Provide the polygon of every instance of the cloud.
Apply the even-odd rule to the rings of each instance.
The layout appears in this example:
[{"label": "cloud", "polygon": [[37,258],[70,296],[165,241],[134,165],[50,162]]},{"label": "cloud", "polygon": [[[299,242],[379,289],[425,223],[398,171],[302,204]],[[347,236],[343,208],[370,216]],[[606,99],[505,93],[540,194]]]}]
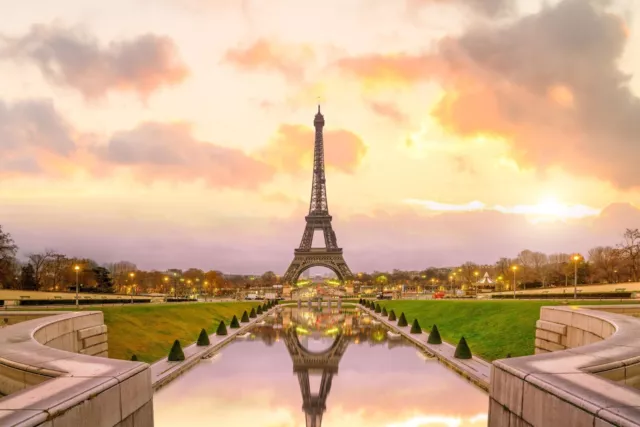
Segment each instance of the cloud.
[{"label": "cloud", "polygon": [[274,171],[272,167],[236,149],[219,146],[205,141],[198,140],[192,136],[190,126],[184,123],[168,123],[146,122],[131,130],[119,132],[113,135],[105,146],[97,148],[95,152],[97,156],[108,164],[118,167],[125,167],[131,170],[135,176],[144,181],[153,181],[167,179],[182,182],[190,182],[202,179],[210,185],[221,188],[233,188],[254,189],[272,178]]},{"label": "cloud", "polygon": [[408,11],[414,13],[419,11],[426,6],[436,5],[440,4],[466,7],[476,12],[491,16],[499,15],[499,14],[513,10],[513,0],[406,0],[406,6]]},{"label": "cloud", "polygon": [[475,27],[456,39],[452,37],[441,40],[436,51],[418,55],[398,54],[345,58],[336,64],[343,72],[364,79],[366,84],[413,84],[437,79],[446,91],[431,113],[447,131],[465,137],[472,137],[483,134],[498,135],[510,144],[513,158],[521,165],[544,169],[555,165],[573,173],[589,176],[595,175],[624,189],[640,186],[640,175],[635,172],[635,161],[640,155],[640,146],[636,143],[640,136],[640,99],[628,88],[628,78],[617,67],[627,39],[624,25],[619,17],[607,12],[598,0],[565,0],[506,25]]},{"label": "cloud", "polygon": [[183,81],[188,75],[188,70],[179,57],[177,47],[170,38],[151,34],[142,35],[134,39],[114,42],[105,47],[101,46],[95,38],[78,28],[67,28],[51,25],[34,25],[29,32],[20,37],[1,37],[0,57],[32,61],[36,64],[44,76],[54,84],[75,89],[88,99],[104,97],[109,91],[130,91],[138,93],[144,98],[164,86],[174,85]]},{"label": "cloud", "polygon": [[56,172],[57,163],[74,154],[76,150],[74,130],[56,110],[51,101],[40,99],[19,101],[14,103],[7,103],[0,100],[0,175],[36,175]]},{"label": "cloud", "polygon": [[227,50],[223,60],[243,71],[258,71],[262,70],[278,72],[290,79],[299,81],[303,79],[305,69],[309,64],[315,60],[315,54],[311,47],[306,45],[300,45],[282,44],[265,39],[260,39],[248,46]]},{"label": "cloud", "polygon": [[[292,173],[297,173],[301,171],[309,171],[313,163],[313,154],[315,133],[312,128],[300,125],[282,124],[276,134],[263,149],[259,151],[258,156],[281,171]],[[326,166],[345,173],[352,174],[356,171],[367,151],[367,147],[358,135],[348,130],[330,130],[324,132],[325,162]]]},{"label": "cloud", "polygon": [[374,102],[376,101],[370,103],[371,110],[378,115],[386,118],[397,124],[402,124],[407,123],[408,117],[394,105],[390,103],[380,102]]}]

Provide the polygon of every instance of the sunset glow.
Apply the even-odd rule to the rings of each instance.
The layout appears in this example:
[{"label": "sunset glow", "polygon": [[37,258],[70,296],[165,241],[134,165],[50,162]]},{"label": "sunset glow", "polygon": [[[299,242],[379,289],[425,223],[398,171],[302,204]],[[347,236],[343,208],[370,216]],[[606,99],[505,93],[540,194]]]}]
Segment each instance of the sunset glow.
[{"label": "sunset glow", "polygon": [[[329,207],[339,242],[353,271],[424,268],[424,263],[452,265],[470,260],[490,263],[524,249],[558,252],[581,252],[595,245],[614,244],[626,227],[640,227],[637,118],[640,114],[640,34],[637,21],[628,19],[640,6],[616,1],[607,7],[594,0],[519,1],[501,12],[463,1],[342,2],[339,14],[333,5],[288,0],[228,2],[161,0],[154,2],[115,0],[103,5],[75,0],[49,2],[28,0],[0,7],[5,24],[0,34],[0,222],[20,246],[20,255],[50,247],[72,256],[85,256],[104,262],[128,259],[142,268],[201,268],[254,273],[270,270],[283,274],[300,239],[309,202],[313,148],[313,119],[319,100],[326,122],[324,133]],[[485,246],[485,235],[495,236],[490,249]],[[441,247],[443,232],[449,247]]]}]

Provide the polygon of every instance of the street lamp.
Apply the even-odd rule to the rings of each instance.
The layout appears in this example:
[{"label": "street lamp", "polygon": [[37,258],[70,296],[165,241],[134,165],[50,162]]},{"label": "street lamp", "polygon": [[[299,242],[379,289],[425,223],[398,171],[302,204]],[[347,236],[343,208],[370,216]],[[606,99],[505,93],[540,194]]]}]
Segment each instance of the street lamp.
[{"label": "street lamp", "polygon": [[515,300],[516,296],[516,275],[517,267],[515,264],[513,267],[512,265],[513,277],[513,297]]},{"label": "street lamp", "polygon": [[475,294],[477,298],[477,292],[478,280],[479,272],[477,271],[474,272],[475,280]]},{"label": "street lamp", "polygon": [[131,299],[131,303],[133,303],[133,294],[135,290],[135,285],[133,285],[133,278],[135,277],[135,273],[134,272],[130,272],[132,273],[129,273],[129,278],[130,276],[132,286],[132,290],[130,291]]},{"label": "street lamp", "polygon": [[76,273],[76,300],[75,304],[77,308],[79,305],[79,273],[80,267],[77,265],[75,265],[74,269]]},{"label": "street lamp", "polygon": [[577,299],[577,267],[578,261],[582,258],[577,254],[572,257],[572,259],[574,262],[574,299]]}]

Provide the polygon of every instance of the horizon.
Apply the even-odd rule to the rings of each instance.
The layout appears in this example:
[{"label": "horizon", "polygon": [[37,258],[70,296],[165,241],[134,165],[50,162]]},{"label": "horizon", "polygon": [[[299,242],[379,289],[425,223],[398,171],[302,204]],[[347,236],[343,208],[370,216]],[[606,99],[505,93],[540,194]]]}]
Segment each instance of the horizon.
[{"label": "horizon", "polygon": [[0,224],[20,248],[19,257],[51,248],[72,257],[93,259],[101,264],[128,260],[143,270],[202,268],[233,274],[284,273],[300,243],[309,206],[313,160],[313,121],[319,99],[326,122],[324,133],[328,204],[339,246],[352,272],[410,270],[458,265],[468,261],[483,265],[493,264],[501,257],[515,258],[521,250],[586,255],[589,248],[619,244],[626,228],[640,228],[640,175],[635,168],[640,130],[634,118],[640,116],[640,32],[636,18],[640,5],[618,0],[605,7],[595,0],[518,1],[410,0],[395,2],[348,0],[337,18],[331,6],[280,0],[222,4],[204,0],[114,1],[106,5],[87,5],[79,0],[62,0],[55,5],[26,0],[15,6],[0,6],[0,15],[7,17],[0,39]]}]

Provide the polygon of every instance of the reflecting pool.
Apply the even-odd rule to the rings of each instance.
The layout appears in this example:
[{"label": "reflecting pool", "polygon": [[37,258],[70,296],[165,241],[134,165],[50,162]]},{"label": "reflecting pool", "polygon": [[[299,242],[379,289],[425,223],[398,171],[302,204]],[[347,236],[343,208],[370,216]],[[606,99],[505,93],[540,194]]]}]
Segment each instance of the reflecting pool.
[{"label": "reflecting pool", "polygon": [[211,359],[205,360],[157,392],[154,397],[155,425],[161,427],[175,426],[274,427],[422,427],[487,426],[488,395],[442,365],[437,360],[428,358],[407,341],[388,333],[384,327],[356,309],[301,309],[284,307],[262,325],[255,326],[250,334],[231,343]]}]

